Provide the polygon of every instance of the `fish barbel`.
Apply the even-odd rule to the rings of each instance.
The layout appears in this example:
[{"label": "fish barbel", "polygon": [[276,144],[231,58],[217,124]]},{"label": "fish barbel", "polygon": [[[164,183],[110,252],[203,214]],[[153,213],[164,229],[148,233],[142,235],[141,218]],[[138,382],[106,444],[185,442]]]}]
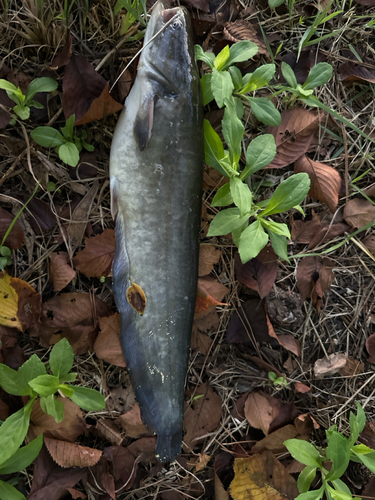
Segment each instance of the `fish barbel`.
[{"label": "fish barbel", "polygon": [[156,454],[160,461],[173,461],[181,451],[184,404],[184,388],[188,361],[190,337],[195,306],[197,284],[203,165],[202,107],[200,82],[194,54],[189,15],[183,7],[168,9],[160,0],[155,6],[146,31],[143,51],[139,61],[136,78],[116,127],[111,148],[110,163],[111,209],[116,218],[116,248],[112,271],[114,296],[120,315],[120,339],[126,362],[144,422],[150,431],[157,434]]}]

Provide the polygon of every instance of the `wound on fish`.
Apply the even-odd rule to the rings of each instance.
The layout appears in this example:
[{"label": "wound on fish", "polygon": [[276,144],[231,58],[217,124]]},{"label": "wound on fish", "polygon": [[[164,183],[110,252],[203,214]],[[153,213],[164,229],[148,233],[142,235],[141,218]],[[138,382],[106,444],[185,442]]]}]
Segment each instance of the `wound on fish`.
[{"label": "wound on fish", "polygon": [[144,314],[147,302],[147,298],[142,288],[137,284],[132,282],[131,286],[127,290],[126,294],[127,300],[131,306],[138,314],[142,316]]}]

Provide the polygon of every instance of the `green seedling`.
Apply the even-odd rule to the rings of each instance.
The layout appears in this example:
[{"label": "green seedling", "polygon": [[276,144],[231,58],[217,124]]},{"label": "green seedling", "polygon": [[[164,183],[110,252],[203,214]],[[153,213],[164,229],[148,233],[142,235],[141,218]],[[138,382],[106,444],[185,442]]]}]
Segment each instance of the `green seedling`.
[{"label": "green seedling", "polygon": [[72,167],[77,166],[79,159],[79,155],[83,147],[88,151],[93,151],[95,147],[85,142],[88,133],[84,130],[80,131],[80,136],[74,134],[74,129],[75,115],[71,115],[66,121],[66,125],[61,128],[61,133],[52,127],[44,126],[35,128],[30,134],[34,141],[41,146],[50,148],[54,147],[61,160]]},{"label": "green seedling", "polygon": [[[320,500],[325,493],[327,500],[355,500],[346,484],[340,479],[347,469],[350,461],[361,463],[367,467],[371,472],[375,474],[375,451],[364,444],[355,444],[366,423],[365,413],[361,405],[357,401],[357,416],[350,412],[350,434],[348,438],[337,431],[337,426],[333,425],[326,431],[327,445],[325,449],[317,448],[311,443],[298,439],[288,439],[284,443],[292,457],[306,466],[298,477],[298,486],[300,494],[295,500]],[[321,476],[322,484],[319,489],[310,491],[310,487],[318,471]],[[331,464],[330,471],[327,467],[327,462]]]},{"label": "green seedling", "polygon": [[54,79],[46,77],[34,79],[30,84],[25,95],[19,87],[18,87],[4,79],[0,79],[0,88],[6,91],[9,98],[15,102],[15,106],[12,108],[14,113],[21,119],[26,121],[30,116],[30,107],[34,107],[38,109],[44,109],[43,105],[34,99],[35,95],[40,92],[51,92],[57,89],[58,84]]},{"label": "green seedling", "polygon": [[105,399],[101,393],[93,389],[70,384],[76,380],[77,373],[70,373],[74,362],[74,355],[73,350],[68,340],[63,338],[51,350],[49,362],[49,367],[52,374],[48,374],[45,365],[35,353],[16,371],[4,364],[0,364],[0,385],[8,394],[30,398],[25,406],[7,418],[0,427],[0,442],[2,446],[2,452],[0,458],[0,467],[17,452],[26,437],[29,427],[31,412],[35,401],[39,398],[41,409],[47,414],[53,417],[58,423],[64,419],[64,404],[55,397],[56,393],[69,398],[84,410],[91,411],[99,411],[106,407]]},{"label": "green seedling", "polygon": [[[146,28],[147,21],[147,11],[146,0],[117,0],[114,10],[115,15],[123,8],[127,11],[125,16],[123,18],[122,23],[121,30],[120,34],[123,35],[127,33],[129,29],[136,21]],[[144,35],[144,30],[139,33],[132,39],[139,38]]]},{"label": "green seedling", "polygon": [[285,376],[282,376],[278,377],[276,373],[271,371],[269,372],[268,373],[268,377],[271,382],[272,382],[276,389],[281,389],[289,384]]}]

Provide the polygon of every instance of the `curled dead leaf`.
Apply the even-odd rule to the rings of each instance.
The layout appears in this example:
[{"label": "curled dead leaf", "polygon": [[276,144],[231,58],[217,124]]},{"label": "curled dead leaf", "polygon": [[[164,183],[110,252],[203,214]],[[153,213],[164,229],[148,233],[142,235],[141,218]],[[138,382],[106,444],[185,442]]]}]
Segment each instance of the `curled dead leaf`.
[{"label": "curled dead leaf", "polygon": [[261,391],[257,392],[254,392],[249,395],[245,403],[244,410],[245,416],[250,425],[255,428],[260,429],[267,435],[271,424],[281,410],[282,406],[282,402],[280,400],[266,394]]},{"label": "curled dead leaf", "polygon": [[49,277],[53,284],[54,291],[60,291],[68,285],[76,275],[76,273],[68,263],[68,252],[52,252],[50,255]]},{"label": "curled dead leaf", "polygon": [[66,468],[69,467],[92,467],[99,461],[102,455],[103,451],[68,442],[45,437],[44,442],[50,454],[55,462],[62,467]]},{"label": "curled dead leaf", "polygon": [[336,373],[346,365],[347,360],[347,356],[342,353],[334,353],[325,358],[319,359],[315,362],[314,367],[315,378],[323,378],[324,376],[328,376],[332,375]]},{"label": "curled dead leaf", "polygon": [[320,310],[322,299],[324,294],[330,287],[334,280],[333,263],[329,258],[313,257],[304,257],[299,263],[297,271],[297,287],[302,297],[303,301],[310,297],[318,310]]},{"label": "curled dead leaf", "polygon": [[235,257],[235,269],[238,281],[239,281],[247,286],[251,289],[257,291],[262,299],[268,295],[272,288],[276,278],[277,272],[277,262],[278,258],[273,250],[271,245],[267,245],[258,255],[257,257],[242,265],[241,259],[237,253]]}]

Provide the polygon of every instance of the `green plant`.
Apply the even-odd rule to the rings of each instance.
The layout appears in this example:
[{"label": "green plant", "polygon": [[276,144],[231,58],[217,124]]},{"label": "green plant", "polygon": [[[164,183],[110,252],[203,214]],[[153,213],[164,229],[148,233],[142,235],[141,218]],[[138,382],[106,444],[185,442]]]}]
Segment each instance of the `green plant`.
[{"label": "green plant", "polygon": [[66,125],[61,128],[61,133],[52,127],[44,126],[35,128],[30,134],[34,141],[41,146],[50,148],[54,147],[61,160],[71,166],[76,166],[79,161],[79,154],[83,147],[88,151],[93,151],[95,147],[85,142],[88,133],[84,130],[81,131],[80,136],[74,134],[74,129],[75,115],[71,115],[66,121]]},{"label": "green plant", "polygon": [[[125,34],[136,20],[138,22],[145,27],[147,23],[147,11],[146,0],[117,0],[114,10],[115,16],[123,7],[127,11],[126,15],[123,17],[121,29],[121,35]],[[138,38],[144,34],[144,30],[136,36]]]},{"label": "green plant", "polygon": [[20,88],[4,79],[0,79],[0,88],[6,91],[10,99],[14,100],[15,105],[12,109],[17,116],[23,120],[30,118],[30,107],[34,107],[38,109],[44,109],[43,105],[34,99],[35,95],[40,92],[51,92],[57,89],[58,84],[54,79],[46,77],[34,79],[30,84],[25,95]]},{"label": "green plant", "polygon": [[[7,460],[0,465],[0,475],[13,474],[21,471],[27,468],[37,457],[43,445],[43,435],[41,434],[27,445],[19,449]],[[25,496],[11,484],[11,480],[6,481],[0,480],[0,498],[8,500],[26,500]]]},{"label": "green plant", "polygon": [[35,401],[39,396],[41,409],[47,414],[53,417],[58,423],[64,419],[64,406],[62,402],[54,397],[57,392],[62,395],[69,398],[84,410],[91,411],[97,411],[105,408],[105,401],[103,395],[94,389],[71,385],[76,379],[78,373],[70,373],[74,360],[73,350],[67,339],[63,338],[52,349],[50,354],[49,365],[52,374],[47,374],[47,368],[35,353],[16,371],[4,364],[0,364],[0,386],[7,392],[12,395],[29,397],[29,400],[25,406],[7,418],[0,427],[0,440],[2,447],[2,452],[0,458],[0,466],[16,453],[24,440],[28,431],[31,413]]},{"label": "green plant", "polygon": [[278,377],[276,373],[271,371],[269,372],[268,373],[268,377],[269,379],[277,389],[281,389],[289,384],[285,376],[282,376]]},{"label": "green plant", "polygon": [[[345,473],[350,461],[364,464],[371,472],[375,474],[375,451],[364,444],[355,444],[366,423],[365,413],[361,405],[357,401],[357,416],[350,412],[350,436],[347,438],[337,431],[337,426],[333,425],[326,431],[327,445],[325,449],[317,448],[310,443],[299,439],[290,439],[284,442],[290,454],[298,461],[306,466],[298,477],[298,486],[300,494],[295,500],[320,500],[325,493],[327,500],[354,500],[348,487],[340,478]],[[309,491],[312,482],[316,476],[318,470],[320,472],[322,484],[318,490]],[[331,464],[330,471],[326,466],[327,462]]]}]

